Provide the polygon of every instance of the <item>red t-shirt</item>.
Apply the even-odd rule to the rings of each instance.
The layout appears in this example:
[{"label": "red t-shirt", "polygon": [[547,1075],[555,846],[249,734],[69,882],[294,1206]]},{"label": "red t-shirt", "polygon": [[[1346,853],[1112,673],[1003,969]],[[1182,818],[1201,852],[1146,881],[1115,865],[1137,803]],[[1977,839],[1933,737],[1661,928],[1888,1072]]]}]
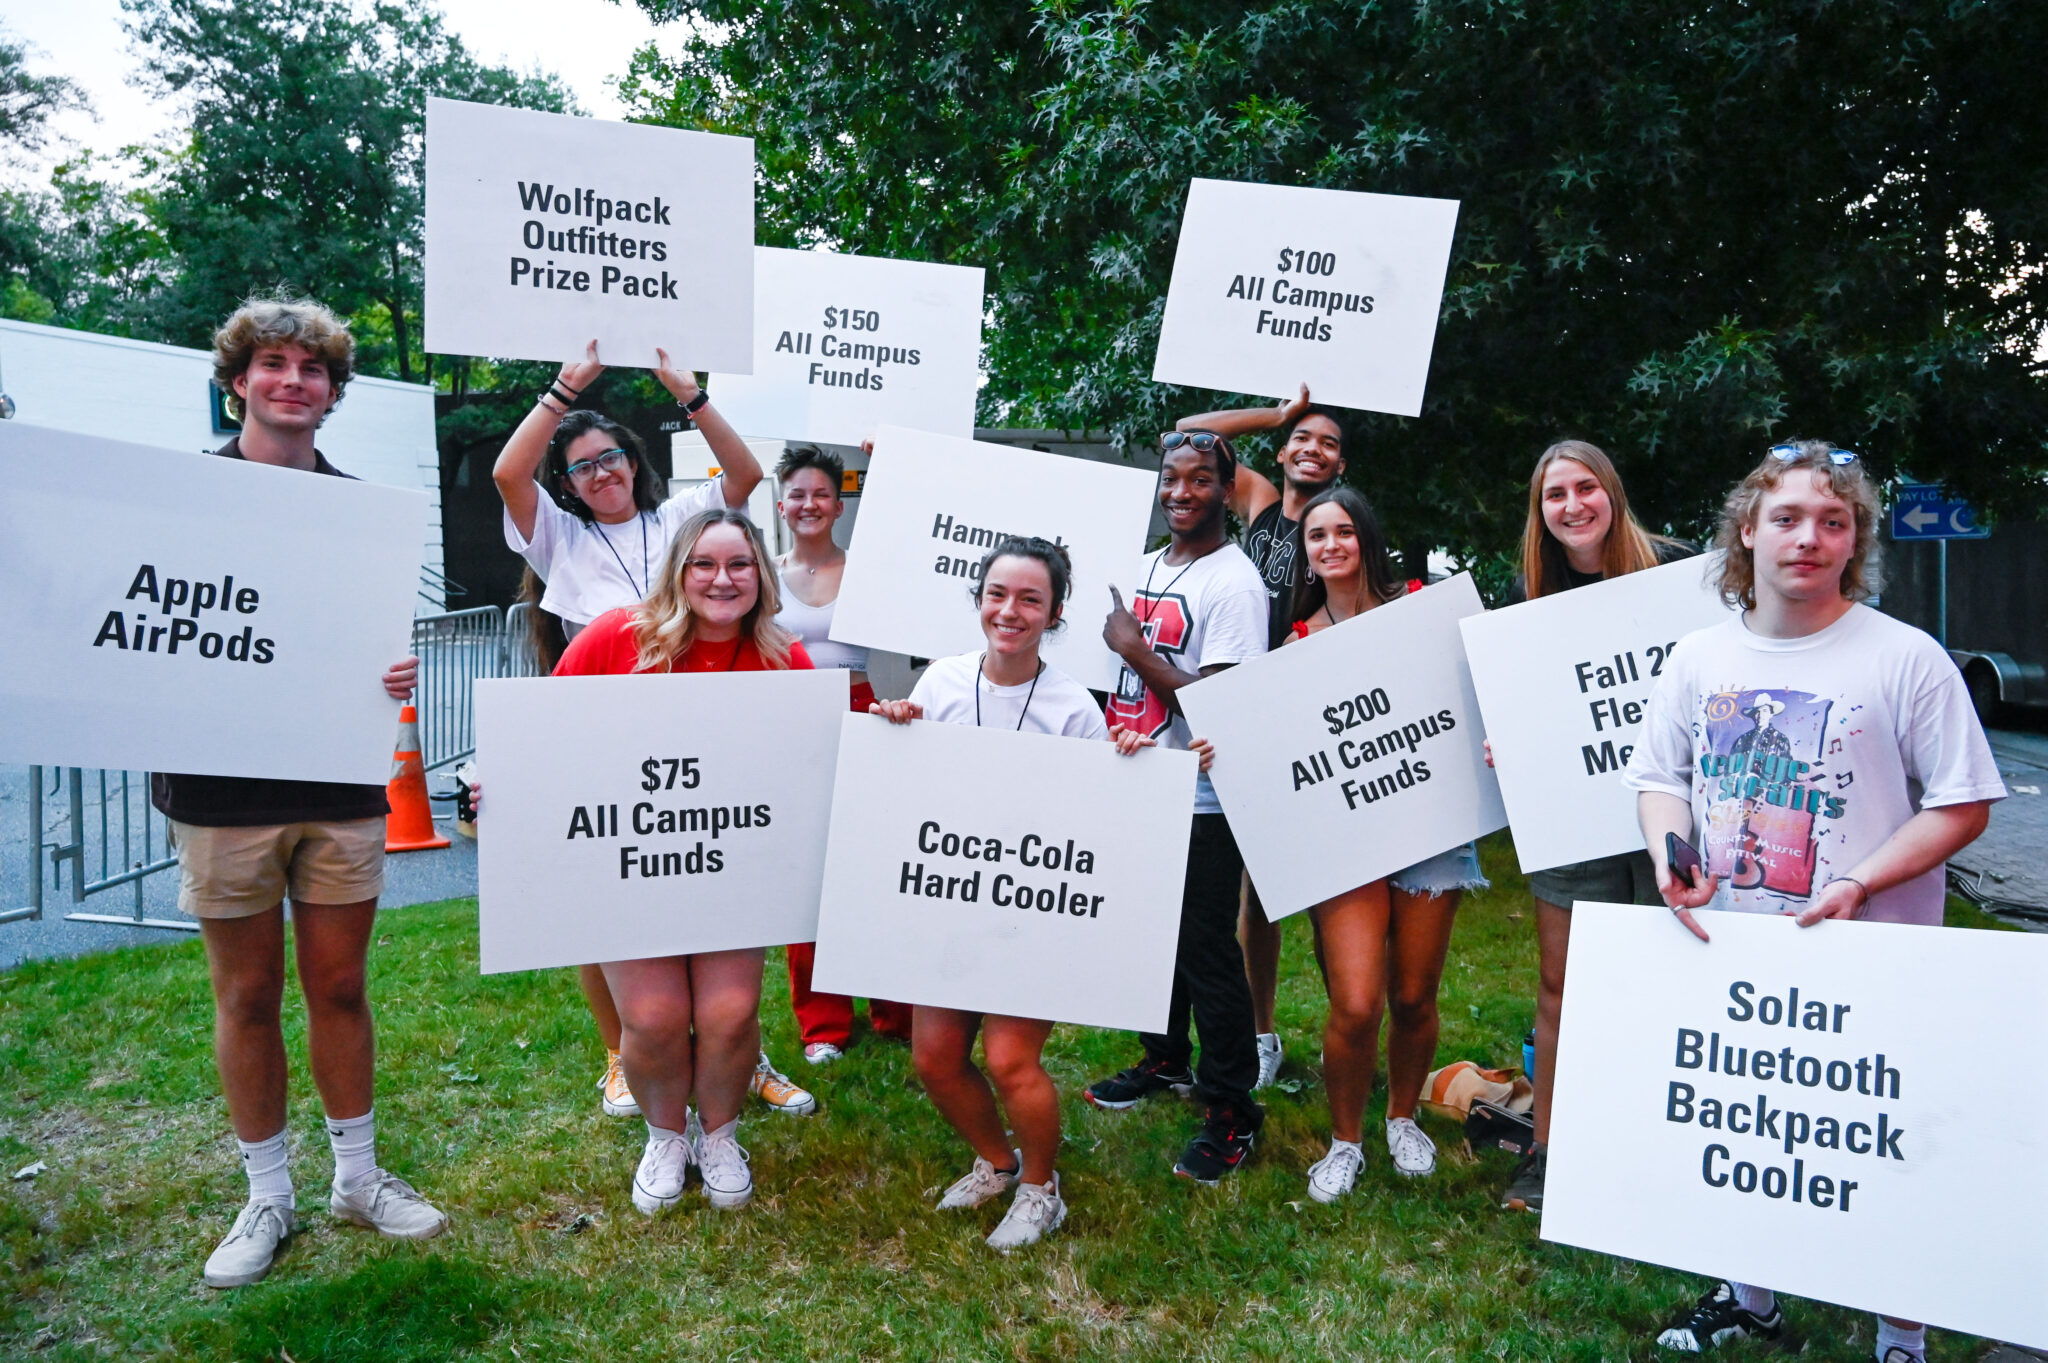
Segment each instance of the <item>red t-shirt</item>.
[{"label": "red t-shirt", "polygon": [[[630,608],[618,608],[596,617],[568,646],[553,672],[555,676],[620,675],[640,672]],[[668,669],[676,673],[772,670],[751,639],[745,638],[722,642],[696,642]],[[815,666],[800,642],[792,641],[788,669],[809,670]]]}]

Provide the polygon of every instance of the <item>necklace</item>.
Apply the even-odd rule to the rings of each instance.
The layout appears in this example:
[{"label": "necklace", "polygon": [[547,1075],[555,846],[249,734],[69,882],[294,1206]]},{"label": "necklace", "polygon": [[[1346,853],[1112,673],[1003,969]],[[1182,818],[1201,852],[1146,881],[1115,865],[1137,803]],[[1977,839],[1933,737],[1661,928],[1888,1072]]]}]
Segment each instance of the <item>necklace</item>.
[{"label": "necklace", "polygon": [[[1016,726],[1017,731],[1021,731],[1034,695],[1037,681],[1045,669],[1045,665],[1041,659],[1035,672]],[[985,678],[982,670],[985,666],[986,650],[977,662],[977,672],[975,690],[976,718],[976,728],[981,727],[981,686]]]},{"label": "necklace", "polygon": [[640,599],[644,599],[651,581],[647,540],[646,514],[643,510],[636,517],[641,531],[643,567],[642,580],[636,583],[609,533],[603,530],[600,523],[595,521],[586,522],[587,526],[596,532],[611,552],[631,588],[637,593]]},{"label": "necklace", "polygon": [[1145,615],[1137,617],[1141,623],[1150,623],[1156,614],[1158,602],[1170,593],[1183,575],[1215,549],[1213,549],[1192,559],[1178,571],[1156,598],[1152,596],[1151,587],[1153,575],[1158,565],[1164,561],[1166,551],[1162,550],[1149,566],[1145,585],[1140,594],[1148,608]]}]

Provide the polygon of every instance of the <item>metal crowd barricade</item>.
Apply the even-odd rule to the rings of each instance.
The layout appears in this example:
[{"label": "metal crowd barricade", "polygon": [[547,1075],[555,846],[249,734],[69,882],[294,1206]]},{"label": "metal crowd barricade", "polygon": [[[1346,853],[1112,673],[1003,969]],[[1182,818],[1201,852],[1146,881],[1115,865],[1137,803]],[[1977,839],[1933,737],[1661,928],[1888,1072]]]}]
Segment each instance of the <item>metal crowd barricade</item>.
[{"label": "metal crowd barricade", "polygon": [[530,677],[542,674],[538,652],[533,641],[533,615],[536,607],[530,602],[519,602],[508,608],[505,614],[505,649],[502,655],[502,666],[498,675],[506,677]]},{"label": "metal crowd barricade", "polygon": [[[147,773],[91,771],[79,769],[28,767],[28,904],[0,913],[0,922],[41,919],[45,905],[43,855],[47,850],[56,890],[63,890],[68,863],[71,902],[82,905],[89,897],[125,886],[132,886],[132,910],[126,914],[77,912],[66,914],[68,920],[185,931],[198,929],[194,920],[147,918],[144,906],[144,881],[150,876],[177,865],[167,823],[150,807]],[[42,824],[47,800],[64,799],[67,834],[57,842],[47,838]]]},{"label": "metal crowd barricade", "polygon": [[429,771],[456,763],[475,752],[473,682],[479,678],[506,675],[506,615],[492,606],[414,618],[413,650],[421,660],[415,698],[420,724],[423,764]]}]

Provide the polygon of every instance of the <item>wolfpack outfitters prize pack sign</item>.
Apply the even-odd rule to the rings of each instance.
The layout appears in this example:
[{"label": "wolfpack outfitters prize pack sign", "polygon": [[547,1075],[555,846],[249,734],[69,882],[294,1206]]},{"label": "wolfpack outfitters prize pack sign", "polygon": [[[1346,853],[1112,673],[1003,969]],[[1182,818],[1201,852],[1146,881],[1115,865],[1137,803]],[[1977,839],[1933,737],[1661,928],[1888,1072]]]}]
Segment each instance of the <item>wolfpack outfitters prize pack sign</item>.
[{"label": "wolfpack outfitters prize pack sign", "polygon": [[753,363],[753,145],[750,139],[430,98],[426,118],[425,259],[425,345],[432,352],[559,362],[580,355],[593,337],[605,364],[653,368],[660,346],[678,368],[746,373]]}]

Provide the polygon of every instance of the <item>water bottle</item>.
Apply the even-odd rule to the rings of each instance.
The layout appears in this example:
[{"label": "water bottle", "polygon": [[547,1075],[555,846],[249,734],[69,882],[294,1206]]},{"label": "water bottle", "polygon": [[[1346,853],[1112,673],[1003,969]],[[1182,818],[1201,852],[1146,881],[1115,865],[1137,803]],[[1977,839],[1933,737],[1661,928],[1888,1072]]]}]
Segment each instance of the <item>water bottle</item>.
[{"label": "water bottle", "polygon": [[1522,1048],[1523,1056],[1523,1071],[1533,1085],[1536,1079],[1536,1061],[1535,1034],[1532,1027],[1525,1035]]}]

